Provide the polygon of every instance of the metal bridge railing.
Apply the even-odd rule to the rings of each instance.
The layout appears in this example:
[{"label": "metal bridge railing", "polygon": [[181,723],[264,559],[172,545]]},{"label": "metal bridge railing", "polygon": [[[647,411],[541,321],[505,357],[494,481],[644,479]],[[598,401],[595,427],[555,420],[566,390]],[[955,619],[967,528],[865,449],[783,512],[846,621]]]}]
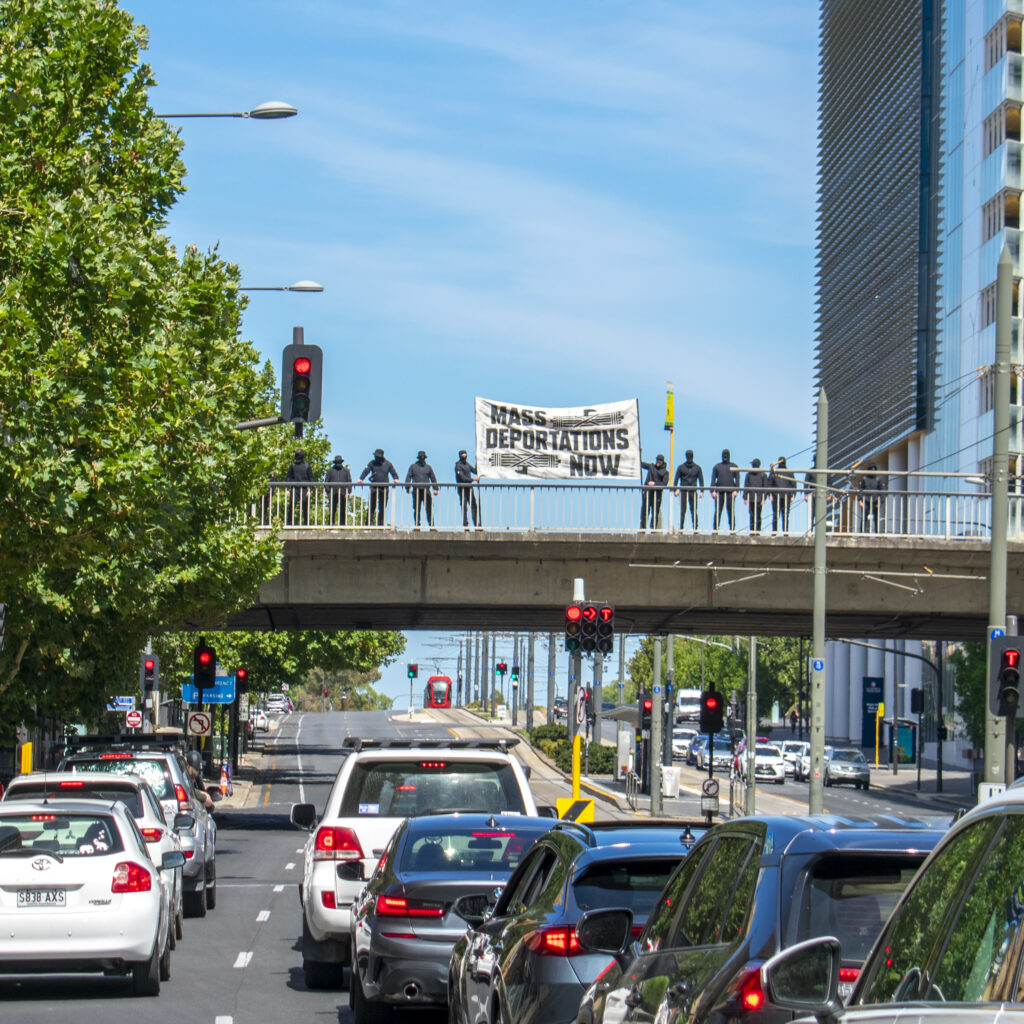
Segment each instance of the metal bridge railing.
[{"label": "metal bridge railing", "polygon": [[[813,495],[803,482],[806,471],[799,471],[800,483],[795,491],[740,490],[731,501],[713,498],[709,487],[691,492],[618,484],[551,481],[484,482],[468,487],[451,484],[408,490],[404,485],[271,483],[262,497],[250,505],[244,514],[262,528],[322,530],[334,526],[364,531],[429,529],[458,532],[476,527],[491,532],[564,533],[733,533],[741,535],[808,535],[813,532]],[[826,527],[836,537],[875,533],[885,536],[953,540],[991,536],[991,495],[981,492],[962,474],[888,473],[888,492],[868,492],[833,486],[828,491]],[[1024,492],[1010,498],[1009,537],[1024,538]]]}]

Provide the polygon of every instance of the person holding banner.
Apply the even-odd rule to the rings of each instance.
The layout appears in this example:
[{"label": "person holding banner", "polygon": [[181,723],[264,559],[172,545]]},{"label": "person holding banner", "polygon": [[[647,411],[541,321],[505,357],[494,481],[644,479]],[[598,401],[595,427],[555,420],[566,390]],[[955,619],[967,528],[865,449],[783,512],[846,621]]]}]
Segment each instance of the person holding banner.
[{"label": "person holding banner", "polygon": [[431,466],[426,463],[426,451],[420,450],[417,454],[417,460],[409,467],[405,480],[406,492],[412,494],[414,525],[419,528],[421,521],[421,513],[425,501],[427,526],[433,527],[431,483],[433,487],[433,496],[439,493],[436,476]]},{"label": "person holding banner", "polygon": [[655,529],[660,525],[660,511],[663,493],[669,482],[669,470],[662,454],[658,454],[654,463],[641,462],[641,467],[647,471],[647,477],[644,484],[641,503],[640,524],[640,529],[644,530],[648,528]]},{"label": "person holding banner", "polygon": [[454,472],[463,518],[463,527],[468,528],[468,513],[471,509],[474,528],[479,528],[478,504],[473,483],[479,482],[480,478],[474,465],[468,463],[467,450],[459,450],[459,457],[454,467]]},{"label": "person holding banner", "polygon": [[383,450],[379,448],[374,451],[374,456],[358,478],[362,481],[369,477],[370,485],[370,512],[369,521],[370,525],[383,526],[386,506],[388,498],[390,478],[397,482],[399,478],[397,471],[391,462],[385,458]]}]

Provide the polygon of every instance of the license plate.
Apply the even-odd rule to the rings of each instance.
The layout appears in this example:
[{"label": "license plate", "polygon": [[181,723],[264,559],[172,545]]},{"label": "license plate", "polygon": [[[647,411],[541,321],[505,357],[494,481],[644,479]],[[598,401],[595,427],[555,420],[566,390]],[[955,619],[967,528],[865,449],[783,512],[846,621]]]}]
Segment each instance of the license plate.
[{"label": "license plate", "polygon": [[17,892],[17,907],[66,907],[66,889],[24,889]]}]

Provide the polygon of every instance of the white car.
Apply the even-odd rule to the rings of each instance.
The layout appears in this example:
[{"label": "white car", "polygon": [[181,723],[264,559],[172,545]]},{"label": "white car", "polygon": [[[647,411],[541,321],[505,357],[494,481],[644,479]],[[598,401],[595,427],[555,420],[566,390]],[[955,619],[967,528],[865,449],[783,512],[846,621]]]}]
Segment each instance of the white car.
[{"label": "white car", "polygon": [[810,746],[809,742],[789,740],[782,743],[780,748],[783,757],[786,762],[786,774],[794,776],[798,781],[801,777],[800,772],[800,761],[805,752],[809,755]]},{"label": "white car", "polygon": [[[810,777],[810,744],[808,744],[806,750],[800,759],[797,778],[802,780],[809,781]],[[826,764],[833,752],[834,748],[831,744],[824,747],[824,761]]]},{"label": "white car", "polygon": [[303,908],[303,968],[307,988],[322,988],[341,981],[343,967],[350,962],[352,911],[354,901],[377,866],[396,830],[404,818],[464,811],[537,815],[537,810],[524,769],[509,751],[519,740],[457,740],[443,741],[377,740],[346,737],[342,746],[344,757],[319,822],[313,804],[294,804],[291,813],[292,823],[311,832],[305,846],[300,898]]},{"label": "white car", "polygon": [[158,995],[161,981],[170,978],[170,936],[173,925],[167,893],[159,873],[184,865],[181,852],[164,853],[159,865],[152,861],[151,850],[124,804],[118,802],[45,800],[0,803],[0,973],[35,973],[102,972],[106,974],[131,974],[135,995]]},{"label": "white car", "polygon": [[[50,772],[16,776],[9,784],[2,798],[4,802],[29,800],[38,801],[51,797],[67,800],[94,800],[117,801],[125,805],[135,820],[145,840],[153,849],[153,858],[159,865],[164,853],[184,852],[178,830],[194,828],[195,820],[191,814],[176,814],[173,828],[168,825],[163,809],[147,782],[138,776],[109,774],[98,772]],[[160,870],[161,878],[168,893],[172,915],[171,949],[183,935],[183,868],[179,866]]]},{"label": "white car", "polygon": [[251,712],[250,717],[252,719],[254,729],[260,731],[269,731],[269,720],[266,712],[262,709],[257,709]]},{"label": "white car", "polygon": [[[771,782],[781,785],[785,783],[786,777],[786,763],[780,750],[777,746],[757,743],[754,750],[755,758],[754,770],[755,782]],[[741,776],[747,781],[748,758],[746,752],[739,756],[739,767]]]},{"label": "white car", "polygon": [[688,757],[690,744],[698,734],[694,729],[676,727],[673,729],[672,746],[673,759],[684,760]]}]

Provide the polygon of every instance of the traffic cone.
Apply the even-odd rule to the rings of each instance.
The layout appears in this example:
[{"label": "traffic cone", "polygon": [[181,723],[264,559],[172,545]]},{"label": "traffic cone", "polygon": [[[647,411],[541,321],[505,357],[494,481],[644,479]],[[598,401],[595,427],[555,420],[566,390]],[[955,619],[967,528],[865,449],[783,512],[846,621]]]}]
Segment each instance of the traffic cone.
[{"label": "traffic cone", "polygon": [[222,764],[222,767],[220,779],[220,789],[222,796],[227,796],[229,785],[226,764]]}]

